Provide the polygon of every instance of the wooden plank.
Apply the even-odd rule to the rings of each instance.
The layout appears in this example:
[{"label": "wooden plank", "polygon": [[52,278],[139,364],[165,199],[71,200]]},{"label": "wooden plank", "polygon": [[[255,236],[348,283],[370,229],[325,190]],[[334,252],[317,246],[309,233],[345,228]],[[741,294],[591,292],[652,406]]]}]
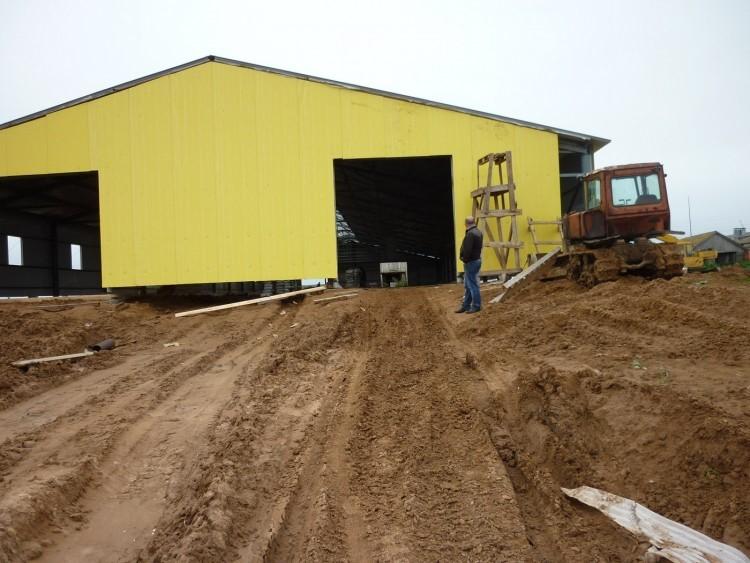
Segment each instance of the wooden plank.
[{"label": "wooden plank", "polygon": [[500,241],[492,241],[490,242],[485,242],[484,245],[485,247],[500,248],[520,248],[523,246],[523,242]]},{"label": "wooden plank", "polygon": [[541,273],[545,265],[553,265],[553,260],[561,250],[559,247],[549,252],[520,273],[503,284],[506,289],[510,289],[520,283],[530,278],[534,274]]},{"label": "wooden plank", "polygon": [[115,296],[112,294],[92,294],[88,295],[77,295],[38,297],[29,298],[27,297],[13,297],[5,299],[0,299],[0,305],[4,304],[25,303],[53,303],[57,304],[62,302],[73,301],[89,301],[96,302],[112,300]]},{"label": "wooden plank", "polygon": [[481,213],[483,214],[479,216],[494,217],[507,217],[522,214],[522,209],[516,209],[515,210],[509,209],[491,209]]},{"label": "wooden plank", "polygon": [[551,251],[522,271],[522,272],[508,280],[502,285],[504,292],[492,299],[489,303],[498,303],[506,297],[510,290],[525,282],[529,282],[537,276],[542,274],[546,269],[551,268],[554,264],[554,258],[562,251],[559,247]]},{"label": "wooden plank", "polygon": [[289,298],[295,296],[321,292],[325,290],[325,287],[317,287],[295,291],[259,298],[232,303],[204,308],[176,313],[174,317],[182,317],[224,310],[254,304],[260,304]]},{"label": "wooden plank", "polygon": [[493,185],[478,188],[471,192],[471,197],[477,197],[486,194],[490,195],[495,194],[506,193],[510,191],[512,185],[506,184],[501,184],[497,185]]},{"label": "wooden plank", "polygon": [[[484,221],[484,229],[478,225],[479,229],[484,231],[484,232],[490,240],[490,243],[495,243],[495,238],[493,232],[486,218],[480,217],[480,221]],[[501,252],[498,248],[493,248],[493,250],[499,263],[501,268],[505,268],[504,257]],[[482,245],[485,247],[489,247],[489,243]]]},{"label": "wooden plank", "polygon": [[83,352],[57,356],[23,360],[14,362],[10,365],[17,367],[23,367],[34,364],[62,360],[75,359],[94,355],[96,353],[88,350]]},{"label": "wooden plank", "polygon": [[346,294],[339,295],[323,298],[315,299],[312,303],[320,303],[332,301],[341,299],[354,297],[360,295],[357,293],[350,293]]}]

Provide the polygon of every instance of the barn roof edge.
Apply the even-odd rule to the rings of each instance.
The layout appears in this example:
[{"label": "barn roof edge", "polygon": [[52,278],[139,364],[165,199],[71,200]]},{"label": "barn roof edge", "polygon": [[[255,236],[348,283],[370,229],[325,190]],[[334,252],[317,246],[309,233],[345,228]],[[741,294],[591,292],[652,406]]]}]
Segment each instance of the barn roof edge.
[{"label": "barn roof edge", "polygon": [[212,55],[208,55],[158,72],[153,73],[92,93],[4,123],[0,125],[0,130],[8,128],[43,117],[55,112],[125,90],[158,78],[210,62],[214,62],[266,72],[329,85],[446,110],[457,112],[520,126],[554,133],[563,138],[591,144],[594,152],[609,143],[609,139],[491,113],[421,98],[314,76]]}]

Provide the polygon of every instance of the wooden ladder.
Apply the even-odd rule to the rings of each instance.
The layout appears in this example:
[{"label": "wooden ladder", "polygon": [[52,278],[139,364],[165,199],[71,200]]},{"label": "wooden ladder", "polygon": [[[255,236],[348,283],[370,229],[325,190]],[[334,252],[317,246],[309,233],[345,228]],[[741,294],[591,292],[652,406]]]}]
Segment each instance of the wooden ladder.
[{"label": "wooden ladder", "polygon": [[[510,274],[521,272],[520,250],[523,244],[518,237],[517,217],[523,212],[516,205],[515,186],[513,176],[511,151],[496,153],[491,153],[479,159],[477,163],[477,189],[472,192],[472,214],[478,227],[485,237],[484,246],[492,248],[500,266],[500,270],[482,270],[479,276],[497,276],[505,279]],[[481,186],[482,168],[487,165],[486,184]],[[496,168],[498,181],[494,183],[493,173]],[[511,262],[511,250],[515,259],[515,266]],[[504,231],[505,223],[508,223],[506,236]],[[491,222],[494,218],[494,230]],[[505,177],[502,171],[505,167]]]},{"label": "wooden ladder", "polygon": [[[530,217],[527,218],[529,231],[530,231],[534,248],[534,254],[530,256],[530,264],[536,261],[549,250],[543,252],[538,248],[541,246],[547,246],[560,247],[564,253],[566,250],[564,235],[563,234],[562,219],[558,218],[553,221],[536,221]],[[560,240],[539,240],[536,227],[540,225],[556,225]]]}]

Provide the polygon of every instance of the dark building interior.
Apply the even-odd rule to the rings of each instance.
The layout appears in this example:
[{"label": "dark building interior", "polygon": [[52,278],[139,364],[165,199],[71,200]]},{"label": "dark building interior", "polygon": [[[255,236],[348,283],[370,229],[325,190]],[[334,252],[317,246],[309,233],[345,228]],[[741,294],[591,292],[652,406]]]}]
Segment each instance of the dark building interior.
[{"label": "dark building interior", "polygon": [[342,285],[367,287],[380,286],[380,264],[386,262],[406,262],[408,270],[408,285],[419,285],[452,282],[456,279],[452,184],[452,161],[450,156],[367,159],[334,159],[339,278]]},{"label": "dark building interior", "polygon": [[571,212],[583,210],[584,206],[583,193],[581,177],[593,170],[593,149],[589,144],[570,140],[559,137],[559,162],[561,193],[561,216]]},{"label": "dark building interior", "polygon": [[98,184],[98,172],[81,173],[4,177],[0,178],[0,296],[49,296],[102,293]]}]

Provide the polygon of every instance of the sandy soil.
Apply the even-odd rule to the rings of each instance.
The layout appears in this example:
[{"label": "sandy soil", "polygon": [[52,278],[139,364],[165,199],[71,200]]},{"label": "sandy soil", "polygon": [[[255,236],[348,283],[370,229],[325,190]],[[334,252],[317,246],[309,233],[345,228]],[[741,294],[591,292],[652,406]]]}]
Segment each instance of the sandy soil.
[{"label": "sandy soil", "polygon": [[[647,547],[596,512],[562,496],[560,488],[586,484],[624,495],[750,554],[750,276],[728,271],[664,281],[625,279],[586,291],[565,281],[536,283],[477,315],[453,314],[461,290],[456,286],[362,291],[358,298],[319,305],[310,302],[271,304],[179,319],[170,314],[188,304],[174,302],[76,305],[0,304],[0,561],[538,561],[638,561]],[[21,372],[7,363],[21,358],[74,352],[106,336],[125,346],[74,362],[46,364]]]}]

